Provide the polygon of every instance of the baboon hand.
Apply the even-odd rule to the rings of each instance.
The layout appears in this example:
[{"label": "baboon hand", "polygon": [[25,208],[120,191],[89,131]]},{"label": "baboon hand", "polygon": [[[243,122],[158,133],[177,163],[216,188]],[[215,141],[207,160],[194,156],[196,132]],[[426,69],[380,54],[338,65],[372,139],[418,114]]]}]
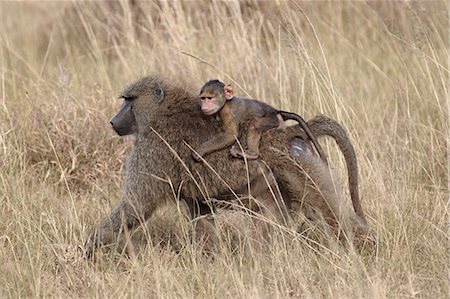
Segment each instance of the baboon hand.
[{"label": "baboon hand", "polygon": [[99,241],[97,236],[97,231],[93,233],[86,242],[84,246],[85,259],[90,260],[94,260],[94,253],[96,249],[99,245],[98,243]]},{"label": "baboon hand", "polygon": [[233,145],[230,150],[230,154],[234,157],[236,158],[240,158],[239,154],[242,152],[239,146],[235,145]]}]

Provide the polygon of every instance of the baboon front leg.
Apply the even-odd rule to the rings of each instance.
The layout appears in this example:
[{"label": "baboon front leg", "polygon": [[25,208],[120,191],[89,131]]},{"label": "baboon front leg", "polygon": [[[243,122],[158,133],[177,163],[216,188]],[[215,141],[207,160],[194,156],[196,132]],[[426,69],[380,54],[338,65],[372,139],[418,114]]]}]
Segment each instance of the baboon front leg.
[{"label": "baboon front leg", "polygon": [[202,201],[193,198],[189,198],[184,200],[188,206],[191,218],[194,222],[195,234],[196,241],[200,244],[203,244],[203,248],[206,253],[213,253],[219,241],[218,235],[214,221],[210,215],[214,212],[213,208],[206,203]]},{"label": "baboon front leg", "polygon": [[138,208],[133,206],[128,200],[122,200],[114,209],[109,216],[103,219],[98,226],[85,243],[85,250],[86,258],[93,259],[95,251],[98,247],[110,245],[116,243],[117,240],[121,232],[125,230],[132,230],[145,221],[150,214],[138,213]]},{"label": "baboon front leg", "polygon": [[259,211],[263,217],[254,219],[254,222],[259,234],[264,238],[270,235],[273,223],[280,224],[286,224],[287,216],[287,207],[278,188],[276,181],[271,172],[267,171],[261,171],[261,174],[251,181],[250,186],[250,192],[252,197],[255,198]]}]

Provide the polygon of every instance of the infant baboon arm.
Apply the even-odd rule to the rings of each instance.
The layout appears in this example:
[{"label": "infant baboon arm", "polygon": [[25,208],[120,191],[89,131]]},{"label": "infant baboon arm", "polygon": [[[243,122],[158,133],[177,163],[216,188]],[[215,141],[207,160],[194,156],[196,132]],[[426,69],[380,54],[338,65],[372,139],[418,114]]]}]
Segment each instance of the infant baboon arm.
[{"label": "infant baboon arm", "polygon": [[227,103],[222,109],[221,115],[224,126],[224,132],[220,134],[212,139],[207,141],[200,146],[197,150],[198,155],[203,156],[208,154],[228,147],[232,145],[235,141],[235,139],[238,134],[238,125],[235,121],[230,111],[228,111],[230,108]]}]

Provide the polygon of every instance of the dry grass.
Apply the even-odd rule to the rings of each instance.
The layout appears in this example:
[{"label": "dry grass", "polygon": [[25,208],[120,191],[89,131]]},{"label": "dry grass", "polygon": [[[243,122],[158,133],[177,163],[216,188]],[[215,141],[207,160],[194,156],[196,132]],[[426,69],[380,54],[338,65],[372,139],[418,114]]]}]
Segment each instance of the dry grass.
[{"label": "dry grass", "polygon": [[[445,2],[267,2],[256,4],[252,1],[219,3],[199,7],[198,2],[162,2],[131,4],[127,2],[99,2],[80,4],[69,2],[1,2],[0,7],[1,20],[0,61],[1,83],[0,108],[0,297],[70,297],[293,298],[394,298],[407,297],[448,298],[449,247],[448,206],[448,37],[448,10]],[[234,83],[241,94],[264,99],[283,109],[296,111],[308,118],[320,113],[335,117],[347,127],[356,147],[360,165],[361,191],[364,206],[381,240],[375,254],[359,254],[339,248],[330,251],[309,245],[301,237],[278,231],[265,252],[232,252],[225,236],[224,245],[213,261],[206,258],[190,243],[189,225],[178,234],[178,254],[163,244],[146,247],[132,260],[111,252],[95,266],[83,261],[78,248],[101,217],[107,214],[121,194],[121,169],[131,143],[116,136],[109,127],[108,120],[120,103],[113,100],[124,86],[138,77],[149,73],[160,74],[198,87],[208,79],[216,77]],[[164,235],[171,234],[177,218],[165,211],[149,225]],[[334,165],[343,178],[344,164],[333,143],[326,143]]]}]

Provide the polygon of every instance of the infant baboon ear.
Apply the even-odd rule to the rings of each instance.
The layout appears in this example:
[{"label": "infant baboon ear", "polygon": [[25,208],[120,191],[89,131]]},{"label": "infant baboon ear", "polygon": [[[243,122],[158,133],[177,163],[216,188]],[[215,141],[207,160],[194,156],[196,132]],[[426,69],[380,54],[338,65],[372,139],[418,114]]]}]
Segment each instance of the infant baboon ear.
[{"label": "infant baboon ear", "polygon": [[234,94],[232,86],[229,84],[228,84],[224,86],[224,92],[226,101],[227,100],[231,100],[234,96]]}]

